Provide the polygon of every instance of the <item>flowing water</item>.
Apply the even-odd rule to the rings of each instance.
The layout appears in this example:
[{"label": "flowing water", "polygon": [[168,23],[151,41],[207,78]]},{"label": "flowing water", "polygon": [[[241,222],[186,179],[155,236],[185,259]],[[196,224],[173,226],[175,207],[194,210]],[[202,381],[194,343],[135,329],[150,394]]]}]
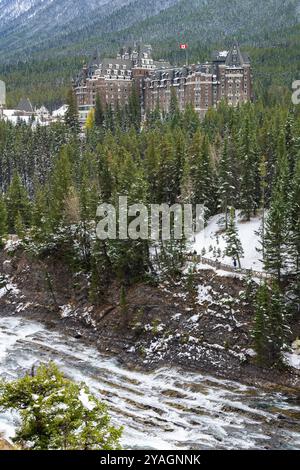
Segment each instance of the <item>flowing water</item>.
[{"label": "flowing water", "polygon": [[[0,376],[8,380],[16,378],[40,361],[54,360],[67,375],[77,381],[82,381],[87,385],[108,404],[114,424],[124,426],[123,444],[125,448],[136,449],[239,449],[264,448],[287,449],[300,449],[300,402],[294,397],[276,391],[272,393],[233,382],[179,370],[174,368],[162,369],[152,373],[144,373],[128,370],[115,360],[102,355],[96,349],[89,347],[74,339],[57,332],[49,331],[40,323],[17,317],[0,317]],[[12,436],[18,419],[17,415],[6,412],[0,415],[0,433],[4,432],[8,436]]]}]

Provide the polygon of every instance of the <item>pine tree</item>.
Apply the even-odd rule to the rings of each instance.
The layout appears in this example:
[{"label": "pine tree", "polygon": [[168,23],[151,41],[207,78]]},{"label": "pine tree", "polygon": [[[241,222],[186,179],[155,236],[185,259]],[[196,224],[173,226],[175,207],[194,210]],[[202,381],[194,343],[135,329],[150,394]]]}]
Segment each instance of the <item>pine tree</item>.
[{"label": "pine tree", "polygon": [[5,203],[3,198],[1,194],[0,195],[0,249],[2,246],[2,240],[7,234],[7,212]]},{"label": "pine tree", "polygon": [[259,160],[256,139],[255,133],[253,129],[253,125],[250,125],[250,117],[246,116],[244,128],[241,130],[240,143],[240,156],[242,173],[241,176],[240,201],[240,206],[241,212],[247,221],[250,221],[251,215],[254,214],[258,206],[260,198],[259,189]]},{"label": "pine tree", "polygon": [[24,239],[25,235],[25,229],[22,217],[19,211],[18,212],[16,216],[14,224],[15,230],[15,232],[19,239]]},{"label": "pine tree", "polygon": [[273,366],[281,364],[282,358],[282,350],[286,333],[285,320],[285,311],[283,295],[276,281],[272,281],[270,285],[265,283],[261,285],[257,292],[255,304],[256,315],[255,316],[255,323],[253,333],[255,352],[256,350],[258,362],[263,365]]},{"label": "pine tree", "polygon": [[121,448],[119,441],[122,433],[122,428],[116,428],[111,425],[107,407],[91,394],[85,383],[77,384],[64,377],[55,364],[51,363],[46,365],[42,365],[24,377],[11,382],[2,382],[0,386],[0,407],[5,410],[15,410],[21,413],[21,422],[17,430],[14,440],[22,449],[42,450],[116,450]]},{"label": "pine tree", "polygon": [[270,288],[269,315],[268,321],[268,325],[269,333],[268,331],[269,343],[269,361],[275,364],[280,364],[282,357],[282,350],[286,334],[285,303],[283,295],[280,287],[277,281],[272,281]]},{"label": "pine tree", "polygon": [[61,149],[60,154],[56,158],[51,178],[50,189],[51,193],[50,208],[50,223],[52,230],[56,230],[61,223],[63,222],[65,214],[67,196],[69,195],[72,185],[72,171],[70,147],[66,146]]},{"label": "pine tree", "polygon": [[173,86],[171,89],[170,112],[169,113],[169,119],[173,128],[174,127],[180,126],[181,122],[181,116],[179,108],[178,98],[177,97],[176,91]]},{"label": "pine tree", "polygon": [[76,98],[74,91],[70,89],[67,96],[66,104],[68,105],[68,109],[65,116],[65,122],[68,127],[76,134],[78,134],[80,129],[78,117],[77,101]]},{"label": "pine tree", "polygon": [[291,190],[289,194],[288,205],[288,211],[287,215],[288,221],[288,233],[287,248],[289,259],[289,269],[292,276],[292,280],[289,295],[292,313],[294,316],[300,313],[300,154],[298,154],[297,161],[295,165],[294,176],[291,185]]},{"label": "pine tree", "polygon": [[266,221],[264,243],[264,265],[266,271],[276,276],[278,282],[280,285],[282,278],[282,274],[287,266],[287,245],[288,235],[287,212],[287,199],[286,190],[288,166],[286,154],[280,162],[280,168],[278,171],[277,182],[274,188],[269,212]]},{"label": "pine tree", "polygon": [[194,170],[193,193],[193,204],[202,204],[206,209],[206,218],[207,218],[214,213],[216,206],[214,173],[211,160],[209,144],[208,138],[204,135],[199,152],[194,161],[195,168]]},{"label": "pine tree", "polygon": [[173,138],[172,134],[168,132],[163,135],[161,141],[159,151],[160,158],[158,176],[158,195],[159,203],[164,203],[172,205],[176,202],[180,192],[180,189],[177,185],[175,176],[177,171],[176,164],[176,158],[175,147]]},{"label": "pine tree", "polygon": [[36,185],[34,202],[32,212],[32,232],[33,238],[39,242],[46,241],[50,230],[49,223],[49,206],[48,202],[49,198],[49,193],[48,195],[49,187],[43,187],[40,185]]},{"label": "pine tree", "polygon": [[230,220],[228,228],[225,234],[226,246],[227,244],[225,251],[225,255],[230,257],[234,260],[236,259],[238,263],[239,268],[241,268],[241,257],[243,257],[244,253],[242,245],[238,235],[238,232],[235,221],[235,211],[232,207],[230,215]]},{"label": "pine tree", "polygon": [[97,93],[96,97],[95,114],[94,118],[95,126],[98,128],[102,128],[104,123],[104,114],[101,99],[99,94]]},{"label": "pine tree", "polygon": [[232,201],[232,194],[234,190],[233,183],[234,178],[232,171],[232,163],[229,158],[228,139],[226,136],[225,140],[222,155],[219,164],[219,206],[221,211],[225,213],[225,226],[227,231],[228,225],[228,217],[229,207]]},{"label": "pine tree", "polygon": [[139,95],[136,87],[134,85],[129,99],[129,114],[131,122],[131,123],[137,131],[140,129],[141,123],[141,105]]},{"label": "pine tree", "polygon": [[21,217],[24,227],[29,228],[31,221],[31,204],[26,190],[22,183],[21,179],[18,173],[15,172],[12,179],[11,185],[10,185],[6,194],[6,203],[8,219],[8,227],[9,233],[15,233],[16,228],[15,225],[18,215]]}]

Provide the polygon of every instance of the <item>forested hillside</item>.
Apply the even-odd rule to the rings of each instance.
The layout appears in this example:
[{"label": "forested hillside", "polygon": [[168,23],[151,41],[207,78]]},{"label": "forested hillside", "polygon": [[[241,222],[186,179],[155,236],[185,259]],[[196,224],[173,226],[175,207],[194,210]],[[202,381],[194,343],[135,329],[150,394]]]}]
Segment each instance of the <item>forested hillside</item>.
[{"label": "forested hillside", "polygon": [[15,127],[2,122],[0,126],[0,183],[3,193],[0,202],[0,237],[15,232],[22,241],[22,247],[40,260],[58,256],[68,267],[74,278],[74,286],[79,272],[87,279],[88,299],[95,305],[105,305],[110,286],[117,282],[120,289],[120,309],[126,311],[126,289],[137,282],[155,284],[167,279],[177,285],[182,282],[193,312],[196,287],[192,272],[186,277],[183,270],[189,249],[189,240],[183,240],[155,243],[151,240],[99,240],[95,238],[95,217],[97,205],[102,202],[118,205],[118,197],[126,195],[130,203],[153,204],[187,202],[206,205],[206,220],[218,213],[223,213],[226,244],[225,255],[240,262],[243,252],[236,228],[236,209],[246,222],[259,214],[265,214],[265,225],[260,228],[261,251],[260,256],[269,281],[258,287],[250,283],[246,303],[252,313],[253,346],[257,354],[257,361],[263,364],[278,365],[284,347],[298,330],[300,253],[300,170],[299,111],[277,106],[267,108],[260,102],[233,109],[223,103],[218,110],[210,110],[202,124],[191,107],[181,115],[174,97],[171,112],[162,122],[159,111],[149,115],[144,129],[141,133],[138,109],[124,109],[115,114],[109,110],[103,111],[98,103],[94,118],[89,119],[86,140],[79,140],[76,113],[71,101],[65,125],[59,124],[34,130],[22,123]]},{"label": "forested hillside", "polygon": [[[221,1],[203,0],[172,0],[149,2],[145,1],[127,2],[123,1],[92,10],[97,2],[89,2],[90,8],[81,13],[82,4],[78,1],[72,8],[68,8],[68,2],[59,2],[60,13],[73,11],[72,15],[63,14],[64,22],[62,27],[58,27],[62,20],[56,22],[53,10],[55,2],[50,2],[46,26],[42,25],[45,18],[38,15],[22,23],[22,16],[0,30],[0,50],[1,54],[0,77],[8,82],[8,103],[13,106],[22,95],[27,95],[37,104],[44,103],[51,107],[64,101],[71,78],[97,48],[102,56],[114,55],[123,44],[141,40],[153,43],[155,58],[167,58],[173,63],[184,63],[185,57],[179,49],[179,42],[187,42],[189,46],[190,62],[209,60],[212,51],[218,48],[225,49],[237,38],[244,50],[250,53],[252,59],[257,93],[262,93],[274,85],[290,87],[292,81],[298,79],[300,41],[299,22],[299,0],[240,1],[234,0]],[[279,95],[275,87],[272,94]],[[54,20],[49,22],[49,17]]]}]

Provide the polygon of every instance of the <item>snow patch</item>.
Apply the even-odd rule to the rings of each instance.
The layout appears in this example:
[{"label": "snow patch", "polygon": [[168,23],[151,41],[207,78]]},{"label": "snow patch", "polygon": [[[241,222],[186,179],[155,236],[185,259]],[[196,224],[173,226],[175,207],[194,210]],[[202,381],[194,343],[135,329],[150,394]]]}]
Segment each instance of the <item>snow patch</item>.
[{"label": "snow patch", "polygon": [[[224,255],[226,247],[226,242],[224,236],[224,214],[219,214],[209,219],[207,227],[196,235],[195,240],[192,246],[192,250],[208,259],[220,262],[233,267],[233,260],[229,257]],[[262,220],[260,216],[258,217],[252,218],[250,222],[245,222],[239,219],[238,215],[236,222],[239,235],[244,251],[244,256],[241,260],[242,269],[251,269],[258,272],[263,272],[263,266],[261,260],[261,254],[256,250],[260,248],[258,231],[261,227]],[[227,271],[224,275],[228,276]]]},{"label": "snow patch", "polygon": [[284,356],[286,363],[291,367],[295,369],[300,370],[300,355],[293,353],[285,353]]}]

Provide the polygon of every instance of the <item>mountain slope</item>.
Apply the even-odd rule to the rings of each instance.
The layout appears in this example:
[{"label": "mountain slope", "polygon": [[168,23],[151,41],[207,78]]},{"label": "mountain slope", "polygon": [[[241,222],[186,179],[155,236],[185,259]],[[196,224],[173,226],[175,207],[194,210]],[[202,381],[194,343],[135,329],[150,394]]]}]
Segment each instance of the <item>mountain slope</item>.
[{"label": "mountain slope", "polygon": [[[177,2],[179,0],[155,0],[149,5],[149,1],[117,0],[0,0],[0,50],[3,60],[12,58],[25,58],[40,50],[46,51],[56,44],[60,46],[66,42],[71,43],[88,34],[93,34],[95,20],[102,25],[101,32],[107,31],[108,17],[119,11],[119,18],[123,17],[122,11],[129,5],[131,14],[127,16],[127,21],[119,23],[123,27],[132,25],[134,21],[147,18],[149,15],[153,15]],[[110,31],[116,29],[111,27]],[[64,38],[69,38],[67,42]]]},{"label": "mountain slope", "polygon": [[299,20],[300,0],[216,0],[145,0],[0,0],[0,76],[7,82],[10,104],[15,104],[22,95],[29,95],[34,103],[60,104],[72,77],[90,54],[97,48],[102,55],[114,55],[121,45],[140,40],[153,43],[155,57],[164,57],[174,63],[181,63],[185,58],[178,46],[179,42],[188,42],[190,61],[207,60],[212,49],[231,45],[233,40],[237,39],[245,50],[251,53],[255,73],[269,86],[272,81],[290,85],[291,79],[296,80],[300,61],[300,25]]}]

